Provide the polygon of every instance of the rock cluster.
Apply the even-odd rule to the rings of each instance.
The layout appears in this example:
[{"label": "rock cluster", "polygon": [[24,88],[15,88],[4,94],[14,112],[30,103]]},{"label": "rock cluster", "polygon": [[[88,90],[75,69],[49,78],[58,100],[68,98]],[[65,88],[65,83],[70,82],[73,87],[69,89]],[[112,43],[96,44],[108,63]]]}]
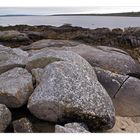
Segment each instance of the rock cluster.
[{"label": "rock cluster", "polygon": [[[53,28],[54,34],[61,33],[59,39],[62,37],[63,40],[46,39],[46,35],[42,32],[31,30],[30,32],[27,30],[22,32],[12,30],[0,32],[0,41],[4,45],[0,45],[0,132],[46,132],[67,133],[79,133],[102,132],[109,132],[120,131],[118,123],[119,122],[118,118],[115,126],[115,115],[123,117],[135,117],[140,115],[140,72],[139,55],[137,60],[132,57],[129,53],[124,50],[118,48],[100,45],[95,45],[93,46],[74,41],[64,40],[61,31],[66,30],[66,34],[64,35],[71,37],[67,33],[69,31],[77,32],[78,35],[80,28],[72,28],[65,26],[63,27]],[[122,40],[125,34],[134,36],[139,36],[139,30],[126,29],[123,31],[119,29],[110,30],[105,28],[103,29],[98,29],[92,30],[92,36],[100,34],[106,37],[106,34],[110,34],[120,36]],[[27,42],[28,42],[26,46],[21,43],[19,48],[13,48],[13,44],[11,43],[11,47],[5,46],[6,42]],[[139,44],[131,38],[131,42],[135,47]],[[51,26],[48,31],[52,30]],[[84,33],[87,31],[85,28]]]}]

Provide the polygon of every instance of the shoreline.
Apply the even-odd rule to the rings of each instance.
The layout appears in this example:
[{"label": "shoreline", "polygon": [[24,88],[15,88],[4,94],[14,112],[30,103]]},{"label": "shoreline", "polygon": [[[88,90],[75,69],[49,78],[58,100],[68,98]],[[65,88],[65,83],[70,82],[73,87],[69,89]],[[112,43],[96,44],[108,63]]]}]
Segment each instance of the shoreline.
[{"label": "shoreline", "polygon": [[56,26],[44,25],[35,26],[25,25],[5,26],[0,26],[0,30],[1,32],[3,31],[14,30],[27,34],[28,37],[29,35],[29,39],[27,41],[9,40],[0,39],[0,42],[5,45],[12,45],[13,47],[17,47],[21,45],[28,45],[31,43],[40,39],[52,39],[71,40],[76,41],[87,44],[92,45],[99,45],[110,46],[120,48],[127,51],[133,58],[137,59],[137,58],[140,54],[140,52],[136,49],[140,47],[140,37],[139,39],[140,31],[140,27],[129,27],[124,29],[118,28],[111,29],[107,28],[100,28],[92,29],[75,26],[71,26],[70,24],[64,24],[64,25],[57,27]]}]

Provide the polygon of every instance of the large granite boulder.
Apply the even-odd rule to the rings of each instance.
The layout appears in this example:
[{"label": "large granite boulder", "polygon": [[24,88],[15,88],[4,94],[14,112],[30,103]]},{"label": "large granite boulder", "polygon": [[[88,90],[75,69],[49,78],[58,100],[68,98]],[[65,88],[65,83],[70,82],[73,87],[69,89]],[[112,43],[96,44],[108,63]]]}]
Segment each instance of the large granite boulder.
[{"label": "large granite boulder", "polygon": [[23,50],[17,48],[15,49],[11,49],[11,48],[0,45],[0,74],[7,71],[7,70],[11,69],[15,67],[25,67],[26,64],[28,59],[28,53],[24,51],[21,51]]},{"label": "large granite boulder", "polygon": [[110,72],[111,71],[104,70],[100,68],[95,68],[95,71],[97,75],[97,77],[99,81],[103,86],[106,90],[112,99],[116,111],[116,115],[123,116],[130,116],[134,117],[135,116],[139,116],[140,114],[140,103],[139,105],[140,99],[140,81],[137,77],[136,79],[137,74],[133,75],[136,77],[132,77],[128,75],[126,75],[126,76]]},{"label": "large granite boulder", "polygon": [[12,69],[0,75],[0,103],[7,105],[8,107],[17,108],[25,104],[27,101],[33,90],[32,77],[32,76],[26,69],[20,68],[17,67],[17,68]]},{"label": "large granite boulder", "polygon": [[88,130],[87,126],[81,123],[75,123],[77,122],[73,123],[69,123],[64,125],[65,126],[56,125],[55,128],[55,133],[90,133]]},{"label": "large granite boulder", "polygon": [[33,43],[27,46],[22,46],[21,48],[24,50],[37,50],[45,48],[55,47],[70,46],[75,46],[79,44],[80,43],[72,41],[66,40],[60,40],[46,39],[42,39],[44,40],[40,40]]},{"label": "large granite boulder", "polygon": [[69,51],[57,50],[47,49],[43,50],[42,48],[42,50],[35,52],[37,53],[31,53],[33,54],[29,57],[28,62],[26,66],[26,70],[27,68],[30,72],[32,69],[39,68],[43,68],[50,63],[57,61],[65,61],[72,62],[72,63],[80,65],[81,67],[87,71],[92,75],[94,72],[94,78],[96,78],[96,75],[90,64],[83,58],[79,55],[73,52]]},{"label": "large granite boulder", "polygon": [[10,123],[11,121],[11,113],[7,107],[5,105],[1,104],[0,105],[0,132],[3,132],[7,127]]},{"label": "large granite boulder", "polygon": [[71,62],[65,61],[58,61],[60,62],[55,62],[48,65],[44,69],[44,73],[42,76],[41,81],[32,94],[29,99],[28,104],[29,109],[37,118],[53,122],[65,122],[74,120],[75,121],[79,121],[84,122],[87,124],[91,131],[96,130],[103,130],[107,129],[112,128],[115,122],[115,113],[113,105],[111,100],[105,89],[101,85],[96,78],[94,73],[90,73],[86,70],[80,65]]},{"label": "large granite boulder", "polygon": [[100,67],[104,69],[109,70],[116,73],[125,74],[139,71],[139,67],[136,65],[138,65],[135,61],[129,54],[122,50],[115,48],[104,46],[100,46],[92,47],[87,45],[81,44],[75,47],[64,47],[60,49],[76,52],[74,53],[77,53],[87,60],[92,66],[96,67]]}]

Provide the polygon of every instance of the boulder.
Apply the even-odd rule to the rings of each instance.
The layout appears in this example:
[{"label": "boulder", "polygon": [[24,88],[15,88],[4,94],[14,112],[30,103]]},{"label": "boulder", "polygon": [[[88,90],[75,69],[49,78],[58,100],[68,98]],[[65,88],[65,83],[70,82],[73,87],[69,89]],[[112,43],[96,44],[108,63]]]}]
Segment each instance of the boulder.
[{"label": "boulder", "polygon": [[32,77],[32,76],[26,69],[20,68],[17,67],[17,68],[12,69],[0,75],[0,103],[7,105],[9,107],[16,108],[20,107],[26,103],[33,90]]},{"label": "boulder", "polygon": [[[140,79],[136,78],[138,75],[134,74],[126,75],[126,76],[110,72],[111,71],[104,70],[100,68],[95,68],[95,71],[97,75],[97,77],[99,81],[103,86],[106,90],[112,99],[116,111],[116,115],[123,116],[127,116],[131,117],[138,116],[140,115],[140,103],[139,105],[140,99]],[[134,75],[135,77],[131,77]]]},{"label": "boulder", "polygon": [[94,72],[94,78],[98,79],[97,78],[96,75],[90,64],[83,58],[79,55],[73,52],[69,51],[57,50],[47,49],[43,50],[42,48],[42,50],[35,52],[37,53],[31,53],[33,54],[29,57],[28,62],[26,66],[26,70],[27,68],[30,72],[32,69],[39,68],[43,68],[50,63],[57,61],[65,61],[72,62],[72,63],[80,65],[81,67],[87,71],[92,75]]},{"label": "boulder", "polygon": [[95,77],[95,73],[90,73],[81,66],[67,61],[58,61],[60,62],[55,62],[48,65],[44,68],[44,73],[42,76],[40,84],[36,88],[30,97],[28,103],[28,108],[37,118],[53,122],[65,122],[74,120],[79,122],[79,121],[83,122],[88,125],[91,131],[96,130],[103,130],[107,129],[112,128],[115,122],[115,113],[113,105],[111,100],[105,89],[102,86]]},{"label": "boulder", "polygon": [[26,118],[22,118],[18,120],[16,120],[11,124],[13,124],[14,132],[17,133],[32,133],[33,132],[32,127],[32,125],[30,121]]},{"label": "boulder", "polygon": [[81,123],[75,123],[77,122],[73,123],[69,123],[64,125],[65,126],[56,125],[55,128],[55,133],[90,133],[87,128],[87,126],[85,126],[85,125]]},{"label": "boulder", "polygon": [[20,42],[29,41],[29,39],[27,35],[23,33],[18,32],[20,31],[13,30],[10,30],[6,31],[0,31],[0,41],[19,41]]},{"label": "boulder", "polygon": [[113,101],[115,107],[116,113],[117,115],[122,116],[127,116],[131,117],[138,116],[140,115],[140,103],[139,105],[140,101],[140,80],[136,78],[132,77],[129,77],[123,84],[118,92],[115,96],[114,100]]},{"label": "boulder", "polygon": [[102,69],[98,67],[94,67],[95,72],[99,81],[103,86],[106,90],[112,99],[114,98],[119,89],[123,83],[124,82],[126,81],[129,76],[127,74],[126,76],[114,73],[110,72],[112,71]]},{"label": "boulder", "polygon": [[40,40],[33,43],[27,46],[22,47],[23,50],[37,50],[45,48],[55,47],[70,46],[75,46],[79,44],[80,43],[72,41],[66,40],[60,40],[46,39],[42,39],[44,40]]},{"label": "boulder", "polygon": [[23,50],[16,48],[18,49],[11,49],[11,48],[0,45],[0,74],[7,71],[8,70],[9,70],[15,67],[25,67],[26,64],[28,59],[28,53],[24,51],[21,51]]},{"label": "boulder", "polygon": [[133,73],[139,71],[138,65],[132,57],[126,52],[120,49],[104,46],[100,46],[92,47],[87,45],[81,44],[75,47],[64,47],[60,49],[76,52],[74,53],[77,53],[87,60],[93,67],[98,67],[102,68],[106,70],[109,70],[116,73],[122,74]]},{"label": "boulder", "polygon": [[11,121],[11,113],[7,107],[5,105],[1,104],[0,105],[0,132],[3,132],[7,127],[10,123]]}]

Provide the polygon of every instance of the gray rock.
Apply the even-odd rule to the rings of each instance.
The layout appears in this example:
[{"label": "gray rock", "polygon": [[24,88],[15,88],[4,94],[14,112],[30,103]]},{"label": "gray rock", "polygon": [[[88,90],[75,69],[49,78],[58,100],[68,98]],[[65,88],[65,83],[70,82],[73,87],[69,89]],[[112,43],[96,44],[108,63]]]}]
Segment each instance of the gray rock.
[{"label": "gray rock", "polygon": [[129,77],[126,81],[122,86],[121,88],[116,95],[113,101],[114,103],[115,108],[116,110],[116,114],[120,116],[127,116],[131,117],[138,116],[140,115],[140,80],[136,78],[132,77]]},{"label": "gray rock", "polygon": [[135,72],[139,71],[139,70],[136,63],[129,54],[122,50],[115,48],[103,46],[99,46],[93,47],[87,45],[81,44],[75,47],[65,47],[60,49],[76,52],[74,53],[77,53],[87,60],[92,66],[96,67],[100,67],[104,69],[109,70],[113,72],[121,74],[125,74],[133,72]]},{"label": "gray rock", "polygon": [[37,50],[45,48],[55,47],[70,46],[75,46],[79,44],[80,43],[72,41],[66,40],[60,40],[46,39],[42,39],[44,40],[40,40],[36,42],[35,42],[30,45],[22,47],[23,50]]},{"label": "gray rock", "polygon": [[7,70],[11,69],[15,67],[25,67],[26,62],[27,64],[28,57],[28,53],[24,51],[23,51],[20,49],[13,49],[6,47],[5,47],[1,45],[0,46],[0,74],[7,71]]},{"label": "gray rock", "polygon": [[28,36],[26,34],[18,32],[19,31],[12,30],[8,30],[10,31],[1,31],[0,34],[0,40],[3,41],[25,41],[29,40]]},{"label": "gray rock", "polygon": [[32,76],[26,69],[20,68],[15,68],[13,69],[8,71],[0,75],[0,103],[7,105],[9,107],[17,108],[21,106],[27,102],[28,98],[32,92],[33,91]]},{"label": "gray rock", "polygon": [[94,76],[94,74],[89,74],[81,65],[77,65],[73,63],[65,61],[61,61],[59,62],[55,62],[45,67],[40,84],[36,88],[33,93],[30,97],[28,103],[28,108],[34,115],[40,119],[55,122],[64,122],[68,120],[79,120],[86,123],[91,130],[95,130],[106,129],[112,128],[115,122],[115,113],[113,105],[111,100],[105,89],[101,85]]},{"label": "gray rock", "polygon": [[0,132],[3,132],[7,127],[10,123],[11,121],[11,113],[7,107],[5,105],[1,104],[0,105]]},{"label": "gray rock", "polygon": [[57,61],[65,61],[72,62],[72,63],[80,65],[81,67],[87,71],[92,75],[94,72],[94,78],[98,79],[97,78],[96,75],[90,64],[83,58],[79,55],[73,52],[60,50],[55,50],[47,49],[43,50],[43,49],[39,51],[38,51],[35,53],[34,53],[29,57],[28,62],[26,66],[26,70],[27,69],[30,71],[35,68],[43,68],[50,63]]},{"label": "gray rock", "polygon": [[75,123],[77,122],[73,123],[69,123],[64,125],[65,126],[56,125],[55,128],[55,133],[90,133],[85,125],[81,123]]},{"label": "gray rock", "polygon": [[31,122],[26,118],[22,118],[18,120],[15,120],[13,123],[14,132],[17,133],[32,133],[33,131]]},{"label": "gray rock", "polygon": [[140,80],[136,78],[129,76],[130,75],[125,76],[113,73],[109,71],[98,68],[95,68],[95,71],[97,75],[97,77],[99,81],[103,86],[106,90],[112,99],[116,111],[116,115],[121,116],[127,116],[131,117],[138,116],[140,115],[140,103],[139,105],[140,99]]},{"label": "gray rock", "polygon": [[26,31],[28,32],[24,32],[28,35],[28,37],[34,41],[43,39],[45,36],[43,34],[45,33],[41,32],[31,31]]},{"label": "gray rock", "polygon": [[35,81],[36,85],[36,86],[40,83],[42,75],[44,72],[44,70],[40,68],[35,68],[37,69],[32,69],[32,71],[31,71]]},{"label": "gray rock", "polygon": [[128,75],[124,76],[119,74],[113,73],[110,71],[106,70],[96,67],[94,69],[96,73],[97,77],[99,81],[103,86],[106,90],[108,94],[109,94],[111,98],[115,98],[114,97],[118,90],[125,80],[129,77]]}]

